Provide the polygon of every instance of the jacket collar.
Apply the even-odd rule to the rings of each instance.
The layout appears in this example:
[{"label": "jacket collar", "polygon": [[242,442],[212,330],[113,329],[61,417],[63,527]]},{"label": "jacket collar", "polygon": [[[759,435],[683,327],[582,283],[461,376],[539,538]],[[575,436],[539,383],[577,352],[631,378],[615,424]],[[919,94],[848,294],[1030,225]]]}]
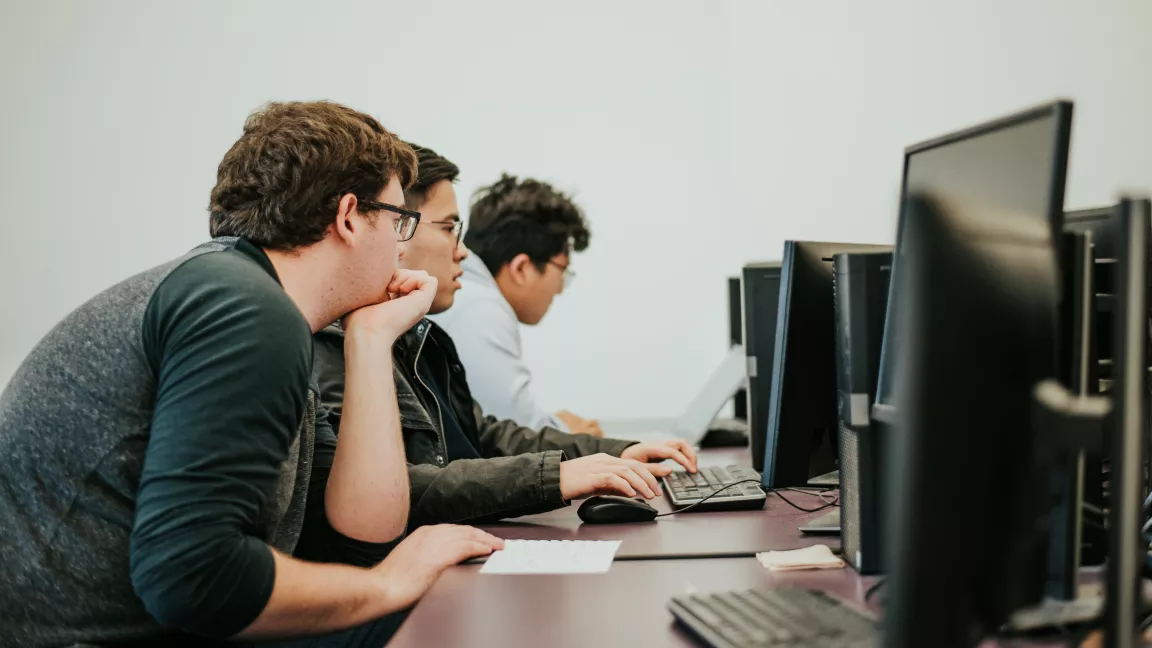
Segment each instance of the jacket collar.
[{"label": "jacket collar", "polygon": [[407,363],[412,364],[417,360],[417,355],[424,346],[434,341],[447,358],[449,364],[459,365],[460,361],[458,353],[454,343],[445,330],[425,317],[400,337],[394,344],[398,357]]}]

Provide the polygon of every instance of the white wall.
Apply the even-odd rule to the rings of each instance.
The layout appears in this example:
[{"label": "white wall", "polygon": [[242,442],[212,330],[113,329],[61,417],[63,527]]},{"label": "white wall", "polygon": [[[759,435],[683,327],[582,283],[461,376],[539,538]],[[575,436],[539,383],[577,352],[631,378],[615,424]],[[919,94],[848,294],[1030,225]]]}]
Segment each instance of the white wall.
[{"label": "white wall", "polygon": [[756,257],[762,243],[774,250],[783,238],[892,242],[903,150],[907,145],[1051,99],[1067,96],[1076,102],[1066,200],[1068,207],[1093,206],[1114,200],[1118,187],[1152,188],[1152,42],[1145,30],[1152,21],[1152,3],[1145,0],[973,0],[957,3],[892,0],[865,2],[764,2],[736,0],[729,4],[729,73],[732,79],[732,130],[735,201],[756,217],[736,249],[741,256]]},{"label": "white wall", "polygon": [[[635,331],[620,324],[648,316],[638,289],[665,301],[679,297],[662,265],[692,249],[693,235],[681,225],[714,210],[728,157],[723,5],[689,2],[582,2],[566,8],[535,2],[287,2],[5,1],[0,7],[0,212],[4,220],[0,273],[0,385],[5,383],[24,355],[53,324],[83,300],[119,279],[184,252],[207,236],[206,206],[219,159],[238,135],[246,113],[269,99],[333,99],[374,114],[399,134],[443,153],[462,167],[461,195],[505,171],[546,178],[575,193],[593,221],[593,246],[574,266],[579,281],[528,345],[547,401],[588,412],[629,412],[612,360],[646,372],[674,345],[686,347],[687,369],[708,364],[711,348],[697,349],[690,331],[667,329],[634,344]],[[659,410],[658,394],[642,403],[644,410]],[[721,342],[724,329],[715,327],[708,339]]]},{"label": "white wall", "polygon": [[785,238],[891,241],[902,148],[909,143],[1053,97],[1077,100],[1067,204],[1075,207],[1106,202],[1120,186],[1147,188],[1152,184],[1152,46],[1146,35],[1152,4],[1144,0],[979,0],[956,5],[899,0],[852,2],[588,0],[576,6],[508,0],[477,2],[111,2],[4,0],[0,10],[0,385],[44,332],[83,300],[122,277],[179,254],[206,237],[206,204],[216,165],[250,111],[268,99],[333,99],[375,114],[400,135],[439,150],[462,166],[461,196],[505,170],[544,178],[574,192],[593,222],[593,245],[573,266],[580,278],[539,328],[526,332],[526,346],[547,403],[600,418],[675,414],[725,349],[725,279],[747,260],[775,258]]}]

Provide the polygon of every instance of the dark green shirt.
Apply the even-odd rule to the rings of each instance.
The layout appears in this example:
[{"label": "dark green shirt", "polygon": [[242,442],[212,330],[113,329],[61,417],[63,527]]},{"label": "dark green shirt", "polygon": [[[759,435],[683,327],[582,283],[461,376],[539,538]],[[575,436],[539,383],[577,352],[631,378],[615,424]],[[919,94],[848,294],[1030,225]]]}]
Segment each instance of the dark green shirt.
[{"label": "dark green shirt", "polygon": [[310,385],[312,346],[310,327],[280,285],[273,267],[264,253],[242,239],[217,239],[178,259],[131,278],[98,295],[65,318],[30,353],[0,396],[0,549],[0,633],[5,645],[37,646],[159,639],[185,633],[222,639],[242,630],[259,615],[270,597],[275,573],[270,546],[306,559],[370,564],[382,559],[391,545],[364,544],[341,536],[328,525],[324,510],[324,492],[336,442]]}]

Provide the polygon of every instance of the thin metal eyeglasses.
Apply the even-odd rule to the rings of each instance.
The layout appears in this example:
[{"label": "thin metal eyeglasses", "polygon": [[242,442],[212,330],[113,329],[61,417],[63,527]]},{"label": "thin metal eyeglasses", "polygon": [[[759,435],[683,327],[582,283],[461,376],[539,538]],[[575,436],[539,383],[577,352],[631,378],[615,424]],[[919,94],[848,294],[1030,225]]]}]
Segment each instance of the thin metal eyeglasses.
[{"label": "thin metal eyeglasses", "polygon": [[576,276],[576,274],[573,270],[569,269],[568,265],[563,265],[550,259],[547,263],[557,267],[562,273],[562,288],[567,289],[570,287]]},{"label": "thin metal eyeglasses", "polygon": [[459,246],[462,238],[463,228],[463,222],[460,220],[440,220],[438,221],[427,221],[426,224],[433,225],[451,225],[451,233],[455,240],[455,245]]}]

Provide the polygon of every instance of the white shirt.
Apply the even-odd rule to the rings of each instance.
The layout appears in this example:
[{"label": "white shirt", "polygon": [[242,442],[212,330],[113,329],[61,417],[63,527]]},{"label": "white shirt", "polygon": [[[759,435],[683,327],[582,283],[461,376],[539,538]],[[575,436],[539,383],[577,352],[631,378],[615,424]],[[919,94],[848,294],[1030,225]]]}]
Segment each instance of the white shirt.
[{"label": "white shirt", "polygon": [[470,391],[485,413],[500,419],[511,419],[526,427],[538,429],[547,425],[568,432],[566,425],[537,403],[532,388],[532,374],[523,360],[520,326],[514,311],[500,291],[493,276],[480,258],[473,254],[463,261],[462,289],[456,293],[454,305],[446,312],[429,317],[447,331],[455,343],[465,370]]}]

